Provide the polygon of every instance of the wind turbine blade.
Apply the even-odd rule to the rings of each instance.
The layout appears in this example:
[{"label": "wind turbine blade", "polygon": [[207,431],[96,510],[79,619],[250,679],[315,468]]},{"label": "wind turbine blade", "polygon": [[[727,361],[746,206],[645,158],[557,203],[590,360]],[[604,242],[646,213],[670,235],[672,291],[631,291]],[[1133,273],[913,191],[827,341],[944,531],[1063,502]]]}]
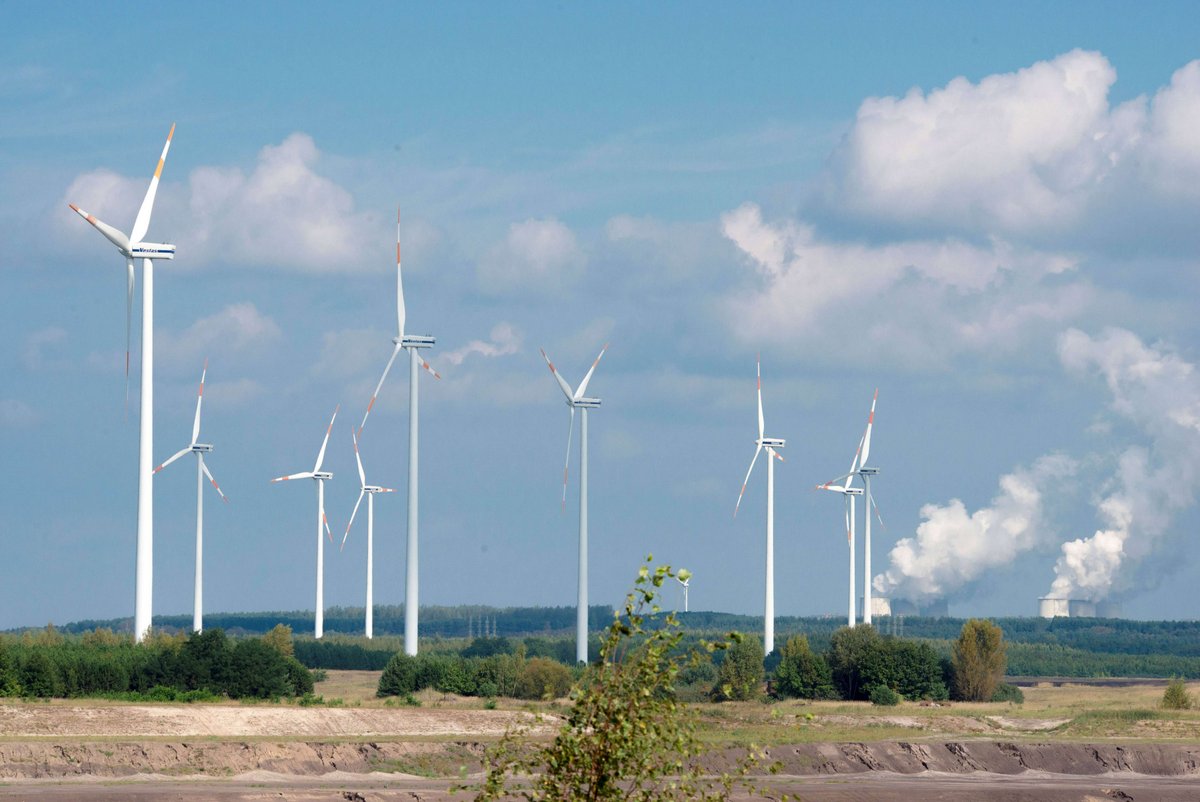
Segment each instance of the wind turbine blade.
[{"label": "wind turbine blade", "polygon": [[851,542],[850,513],[850,504],[853,503],[853,496],[849,494],[844,495],[845,501],[845,523],[848,546]]},{"label": "wind turbine blade", "polygon": [[570,454],[574,420],[575,414],[575,406],[570,406],[570,417],[566,450],[566,455],[564,463],[563,480],[562,505],[562,510],[565,511],[565,500],[567,492]]},{"label": "wind turbine blade", "polygon": [[353,510],[342,541],[339,547],[339,551],[343,550],[352,526],[355,517],[362,500],[366,493],[366,489],[362,489]]},{"label": "wind turbine blade", "polygon": [[201,381],[199,385],[192,437],[193,446],[198,440],[200,429],[201,413],[201,409],[207,366],[207,357],[203,365]]},{"label": "wind turbine blade", "polygon": [[126,415],[128,415],[130,388],[130,369],[131,335],[133,300],[135,280],[134,260],[130,257],[126,257],[127,275],[127,299],[126,332],[125,377],[126,401]]},{"label": "wind turbine blade", "polygon": [[767,447],[768,455],[777,459],[782,462],[786,461],[783,456],[776,451],[772,447]]},{"label": "wind turbine blade", "polygon": [[333,424],[340,409],[340,404],[338,404],[332,417],[325,436],[314,467],[312,473],[320,471],[326,451],[327,446]]},{"label": "wind turbine blade", "polygon": [[208,468],[207,464],[202,461],[201,464],[203,471],[216,491],[227,504],[229,500],[221,490],[212,474]]},{"label": "wind turbine blade", "polygon": [[397,356],[400,352],[402,348],[401,343],[396,343],[391,356],[387,363],[366,410],[362,421],[358,429],[358,434],[360,434],[372,409],[384,382]]},{"label": "wind turbine blade", "polygon": [[365,487],[365,474],[359,452],[357,436],[352,429],[352,436],[358,472],[360,479],[360,485]]},{"label": "wind turbine blade", "polygon": [[873,494],[870,500],[871,504],[874,509],[881,528],[887,529],[881,516],[877,502],[873,499]]},{"label": "wind turbine blade", "polygon": [[398,492],[393,488],[379,487],[376,492],[381,493],[389,493]]},{"label": "wind turbine blade", "polygon": [[856,449],[850,470],[847,475],[846,488],[852,484],[853,477],[858,473],[865,435],[865,431]]},{"label": "wind turbine blade", "polygon": [[573,395],[573,400],[578,400],[584,397],[588,385],[596,367],[610,345],[606,343],[599,354],[594,361],[577,389]]},{"label": "wind turbine blade", "polygon": [[400,228],[400,210],[398,206],[397,213],[396,250],[397,305],[397,329],[399,338],[403,338],[406,319],[406,310],[404,298],[402,278],[401,259]]},{"label": "wind turbine blade", "polygon": [[861,463],[866,466],[869,454],[873,424],[878,393],[878,389],[876,389],[873,398],[863,442],[862,450]]},{"label": "wind turbine blade", "polygon": [[272,479],[271,482],[275,483],[285,481],[296,479],[313,478],[314,472],[302,472],[294,474],[280,477]]},{"label": "wind turbine blade", "polygon": [[148,229],[162,170],[169,150],[175,128],[174,122],[170,130],[161,155],[130,233],[130,240],[136,243],[143,239]]},{"label": "wind turbine blade", "polygon": [[327,536],[331,545],[334,543],[331,531],[326,514],[322,506],[321,515],[322,519]]},{"label": "wind turbine blade", "polygon": [[544,349],[540,349],[541,353],[569,403],[573,401],[573,395],[570,387],[563,377],[559,373],[546,353]]},{"label": "wind turbine blade", "polygon": [[192,450],[190,445],[189,445],[172,456],[161,464],[154,468],[153,473],[157,473],[164,469],[164,468]]},{"label": "wind turbine blade", "polygon": [[100,220],[91,214],[73,204],[69,204],[70,208],[82,217],[124,253],[128,254],[130,247],[130,238],[114,227]]},{"label": "wind turbine blade", "polygon": [[760,357],[756,357],[757,393],[758,415],[758,435],[759,439],[763,438],[765,430],[762,397],[761,364]]},{"label": "wind turbine blade", "polygon": [[749,479],[758,456],[763,447],[764,446],[758,445],[756,449],[740,491],[734,510],[733,516],[735,519]]},{"label": "wind turbine blade", "polygon": [[845,480],[855,475],[852,473],[848,473],[830,480],[823,484],[816,486],[816,489],[827,489],[843,491],[846,489],[846,485],[838,486],[835,483]]},{"label": "wind turbine blade", "polygon": [[422,360],[422,367],[434,376],[434,378],[440,380],[441,378],[440,374],[434,369],[433,369],[428,361]]}]

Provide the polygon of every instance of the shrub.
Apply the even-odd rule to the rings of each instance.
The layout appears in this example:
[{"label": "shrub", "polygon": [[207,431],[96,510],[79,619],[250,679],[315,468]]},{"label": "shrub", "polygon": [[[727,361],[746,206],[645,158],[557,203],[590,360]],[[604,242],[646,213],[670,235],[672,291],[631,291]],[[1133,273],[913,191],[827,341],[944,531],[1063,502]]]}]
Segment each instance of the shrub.
[{"label": "shrub", "polygon": [[34,648],[25,654],[20,668],[19,681],[23,695],[44,698],[49,698],[62,695],[62,683],[55,666],[44,648]]},{"label": "shrub", "polygon": [[247,697],[265,699],[294,694],[292,671],[286,658],[278,651],[260,639],[245,639],[236,644],[229,659],[228,679],[226,683],[226,691],[231,698],[243,698]]},{"label": "shrub", "polygon": [[739,700],[747,700],[759,698],[764,680],[764,655],[762,643],[756,638],[734,633],[733,642],[729,647],[718,669],[717,681],[711,694],[716,701]]},{"label": "shrub", "polygon": [[560,663],[546,658],[535,657],[527,661],[521,669],[517,678],[515,696],[524,699],[555,699],[566,695],[570,689],[572,678],[570,670]]},{"label": "shrub", "polygon": [[1020,688],[1014,685],[1005,683],[1000,683],[996,688],[990,699],[991,702],[1006,702],[1018,704],[1023,704],[1025,700],[1023,692]]},{"label": "shrub", "polygon": [[872,704],[879,706],[893,706],[898,705],[901,700],[901,696],[896,691],[885,685],[876,685],[871,690],[869,697]]},{"label": "shrub", "polygon": [[418,666],[416,658],[403,653],[397,653],[388,662],[380,679],[377,691],[377,696],[398,696],[411,694],[418,689]]},{"label": "shrub", "polygon": [[883,652],[882,639],[873,626],[862,625],[854,627],[841,627],[831,636],[828,660],[835,686],[841,697],[848,700],[865,699],[869,688],[876,684],[887,684],[890,679],[887,672],[888,661]]},{"label": "shrub", "polygon": [[1166,709],[1177,710],[1184,710],[1189,709],[1192,705],[1192,700],[1182,679],[1178,678],[1173,678],[1168,684],[1166,688],[1162,699],[1161,706]]},{"label": "shrub", "polygon": [[833,685],[831,668],[823,657],[812,652],[805,635],[790,637],[783,647],[778,667],[774,673],[772,689],[775,696],[782,698],[824,699],[836,697],[836,691]]}]

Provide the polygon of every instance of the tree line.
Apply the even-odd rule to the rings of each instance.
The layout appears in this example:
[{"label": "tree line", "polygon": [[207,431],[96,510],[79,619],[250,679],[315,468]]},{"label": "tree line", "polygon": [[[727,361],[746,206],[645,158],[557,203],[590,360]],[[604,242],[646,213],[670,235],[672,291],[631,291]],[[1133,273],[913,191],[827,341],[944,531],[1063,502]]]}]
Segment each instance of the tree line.
[{"label": "tree line", "polygon": [[189,635],[153,634],[141,644],[105,629],[95,630],[78,637],[67,637],[50,627],[36,635],[0,638],[0,696],[59,697],[109,696],[116,698],[193,701],[223,697],[264,699],[305,695],[313,690],[312,673],[291,655],[291,632],[282,627],[261,638],[230,639],[220,628]]}]

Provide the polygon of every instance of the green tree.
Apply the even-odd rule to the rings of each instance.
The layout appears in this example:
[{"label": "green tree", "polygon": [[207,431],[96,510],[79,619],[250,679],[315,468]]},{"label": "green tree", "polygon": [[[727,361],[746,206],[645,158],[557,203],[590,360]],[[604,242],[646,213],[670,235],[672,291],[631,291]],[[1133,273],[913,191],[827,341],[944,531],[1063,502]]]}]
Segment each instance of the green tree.
[{"label": "green tree", "polygon": [[294,657],[293,629],[285,624],[279,623],[262,637],[262,641],[284,657]]},{"label": "green tree", "polygon": [[738,700],[743,701],[758,698],[761,693],[765,675],[764,666],[764,654],[762,644],[757,638],[736,633],[733,641],[727,650],[717,672],[717,680],[712,692],[713,698],[718,701]]},{"label": "green tree", "polygon": [[889,686],[907,699],[914,700],[926,699],[941,700],[948,698],[948,690],[945,685],[939,656],[932,646],[923,642],[896,639],[885,641],[890,656],[892,681]]},{"label": "green tree", "polygon": [[[621,612],[616,615],[601,644],[599,662],[589,665],[573,693],[573,706],[553,743],[530,752],[521,733],[507,735],[486,757],[484,782],[475,789],[477,802],[521,796],[530,802],[621,800],[726,800],[736,779],[728,775],[713,779],[697,759],[702,749],[695,733],[695,713],[677,700],[674,687],[682,667],[699,661],[698,649],[680,649],[681,631],[673,612],[648,628],[646,618],[660,613],[655,601],[664,580],[674,576],[669,567],[650,568],[648,557]],[[516,773],[530,778],[520,789],[508,789],[508,778]],[[753,757],[738,766],[741,777],[753,766]],[[703,644],[705,652],[726,645]]]},{"label": "green tree", "polygon": [[23,693],[30,696],[48,698],[62,695],[62,682],[54,663],[48,655],[46,649],[35,646],[24,654],[20,668],[19,680]]},{"label": "green tree", "polygon": [[864,699],[873,684],[890,684],[891,678],[888,671],[887,660],[883,654],[882,639],[873,626],[863,625],[854,627],[842,627],[836,630],[831,637],[828,661],[831,669],[835,686],[843,699]]},{"label": "green tree", "polygon": [[418,671],[417,658],[400,652],[394,655],[387,664],[380,679],[377,690],[377,696],[400,696],[414,693],[418,688]]},{"label": "green tree", "polygon": [[953,647],[953,664],[955,697],[965,701],[989,701],[1005,675],[1006,665],[1006,656],[1002,630],[995,624],[985,619],[969,619],[963,626],[959,637]]},{"label": "green tree", "polygon": [[781,659],[773,677],[772,690],[775,695],[782,698],[827,699],[836,697],[836,691],[833,685],[831,670],[826,660],[811,650],[806,636],[798,635],[788,639],[781,651]]},{"label": "green tree", "polygon": [[229,661],[230,668],[225,690],[231,698],[275,698],[293,694],[293,685],[286,658],[262,639],[250,638],[239,641],[233,649]]},{"label": "green tree", "polygon": [[18,696],[21,692],[17,668],[10,649],[7,648],[2,638],[0,638],[0,697],[7,696]]}]

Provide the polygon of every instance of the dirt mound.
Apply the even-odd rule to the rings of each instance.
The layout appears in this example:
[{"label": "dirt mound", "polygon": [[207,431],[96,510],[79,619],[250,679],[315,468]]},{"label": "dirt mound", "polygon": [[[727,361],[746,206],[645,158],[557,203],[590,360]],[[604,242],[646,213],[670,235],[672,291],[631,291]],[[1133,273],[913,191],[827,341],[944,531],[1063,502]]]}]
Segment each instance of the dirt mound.
[{"label": "dirt mound", "polygon": [[1169,744],[1145,744],[1131,745],[1060,743],[1039,744],[972,740],[960,742],[806,744],[771,748],[768,753],[771,759],[780,762],[783,773],[792,775],[851,774],[874,771],[884,771],[907,775],[928,772],[957,774],[980,772],[1009,775],[1032,771],[1066,775],[1097,775],[1109,773],[1130,773],[1159,776],[1200,776],[1200,746]]}]

